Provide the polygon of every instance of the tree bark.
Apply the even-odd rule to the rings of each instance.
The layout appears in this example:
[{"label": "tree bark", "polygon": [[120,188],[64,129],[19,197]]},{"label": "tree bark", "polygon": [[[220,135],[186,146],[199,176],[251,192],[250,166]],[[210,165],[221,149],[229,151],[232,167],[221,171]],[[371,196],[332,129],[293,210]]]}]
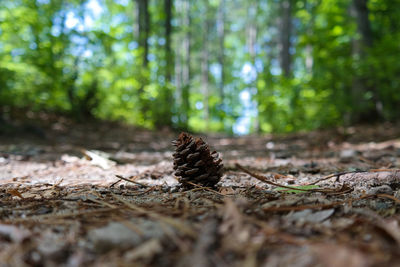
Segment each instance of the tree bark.
[{"label": "tree bark", "polygon": [[280,50],[280,65],[283,75],[287,78],[291,76],[291,59],[290,50],[291,42],[290,42],[292,26],[292,0],[280,0],[280,9],[281,17],[279,26],[280,34],[280,42],[279,46]]}]

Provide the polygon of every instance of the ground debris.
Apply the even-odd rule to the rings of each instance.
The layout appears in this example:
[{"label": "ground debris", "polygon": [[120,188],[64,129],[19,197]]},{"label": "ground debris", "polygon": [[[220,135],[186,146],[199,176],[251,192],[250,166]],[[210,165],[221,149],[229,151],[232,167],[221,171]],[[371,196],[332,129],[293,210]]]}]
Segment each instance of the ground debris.
[{"label": "ground debris", "polygon": [[[224,176],[214,189],[196,184],[189,190],[182,190],[173,174],[172,155],[169,143],[177,133],[156,133],[135,129],[129,134],[126,128],[113,128],[122,139],[116,140],[109,129],[102,131],[101,137],[94,133],[89,141],[76,133],[66,134],[46,133],[47,139],[39,144],[32,140],[2,140],[0,146],[0,262],[6,266],[231,266],[386,266],[400,264],[400,208],[400,159],[400,142],[392,137],[400,135],[400,130],[394,127],[378,135],[375,128],[357,129],[369,135],[366,142],[358,136],[348,136],[345,142],[338,142],[333,132],[323,131],[289,136],[267,137],[258,136],[231,138],[211,136],[206,140],[223,154],[227,168]],[[93,162],[83,157],[82,151],[94,151],[102,160]],[[240,170],[235,163],[250,171],[250,175]]]}]

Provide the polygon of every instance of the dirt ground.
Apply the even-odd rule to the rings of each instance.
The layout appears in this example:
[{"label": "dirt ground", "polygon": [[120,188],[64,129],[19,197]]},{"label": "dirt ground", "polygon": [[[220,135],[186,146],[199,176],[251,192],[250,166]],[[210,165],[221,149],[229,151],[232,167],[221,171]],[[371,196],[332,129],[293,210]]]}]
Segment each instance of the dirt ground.
[{"label": "dirt ground", "polygon": [[351,127],[281,136],[261,136],[229,137],[221,135],[199,135],[223,156],[225,172],[216,189],[200,187],[185,191],[181,189],[172,169],[173,140],[179,134],[168,130],[149,131],[113,123],[92,123],[78,124],[61,117],[53,118],[45,114],[40,114],[29,123],[16,121],[16,126],[0,133],[0,266],[351,266],[400,266],[400,126],[385,124]]}]

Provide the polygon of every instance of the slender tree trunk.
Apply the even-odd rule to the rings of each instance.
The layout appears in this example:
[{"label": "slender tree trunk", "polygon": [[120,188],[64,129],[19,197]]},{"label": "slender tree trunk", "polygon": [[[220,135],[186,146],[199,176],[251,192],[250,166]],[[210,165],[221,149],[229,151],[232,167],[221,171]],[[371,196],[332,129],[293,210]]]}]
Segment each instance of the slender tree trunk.
[{"label": "slender tree trunk", "polygon": [[150,15],[148,6],[149,0],[136,0],[137,2],[137,9],[138,15],[137,13],[138,41],[139,47],[142,51],[142,65],[147,68],[148,62],[148,58],[149,48],[148,41],[150,33]]},{"label": "slender tree trunk", "polygon": [[369,19],[369,11],[367,5],[367,1],[369,0],[353,0],[353,5],[354,5],[357,24],[357,26],[358,30],[361,35],[362,44],[367,47],[371,47],[373,43],[373,36]]},{"label": "slender tree trunk", "polygon": [[[177,104],[176,111],[176,115],[178,119],[178,123],[180,127],[185,128],[183,124],[184,124],[184,119],[183,121],[181,112],[182,114],[183,99],[182,94],[183,96],[182,74],[182,58],[180,54],[182,50],[182,39],[180,34],[177,34],[175,38],[176,38],[175,51],[176,56],[175,59],[175,75],[174,82],[176,90],[175,92],[176,106]],[[178,1],[175,2],[178,3]]]},{"label": "slender tree trunk", "polygon": [[[308,73],[308,74],[312,75],[313,69],[314,60],[313,57],[313,49],[312,44],[308,43],[305,48],[305,67]],[[315,10],[315,4],[311,3],[308,1],[306,1],[306,8],[310,14],[311,18],[307,26],[307,30],[306,31],[308,36],[312,36],[314,27],[316,11]]]},{"label": "slender tree trunk", "polygon": [[201,64],[201,79],[202,83],[203,101],[204,118],[206,125],[206,130],[210,129],[209,128],[209,46],[209,25],[210,23],[208,17],[209,8],[208,7],[208,3],[207,0],[205,4],[206,6],[205,11],[203,15],[204,19],[203,30],[203,40]]},{"label": "slender tree trunk", "polygon": [[[174,40],[175,52],[175,59],[174,63],[175,69],[174,83],[176,88],[176,100],[177,106],[179,109],[182,105],[182,58],[181,54],[182,48],[182,42],[183,38],[180,30],[179,32],[173,36],[175,36]],[[182,0],[175,0],[177,16],[176,18],[177,22],[178,25],[182,25],[183,20],[181,16],[180,15],[182,12]]]},{"label": "slender tree trunk", "polygon": [[144,89],[147,84],[149,84],[148,67],[148,62],[149,46],[148,41],[150,34],[150,21],[149,4],[149,0],[136,0],[137,6],[136,8],[137,12],[137,24],[136,22],[137,30],[137,39],[139,50],[139,55],[141,59],[142,70],[139,75],[138,78],[140,82],[140,86],[138,89],[139,105],[139,109],[144,120],[149,120],[148,111],[150,109],[150,105],[149,100],[145,98],[144,93]]},{"label": "slender tree trunk", "polygon": [[224,102],[225,70],[224,62],[225,58],[225,44],[224,46],[225,40],[225,0],[220,0],[220,4],[218,9],[217,22],[217,32],[219,43],[219,47],[218,62],[220,66],[220,71],[221,71],[220,75],[219,86],[218,84],[220,98],[222,104]]},{"label": "slender tree trunk", "polygon": [[[256,48],[257,34],[257,30],[256,19],[258,11],[258,0],[253,0],[250,4],[247,11],[247,16],[246,39],[249,55],[253,70],[255,71],[255,75],[254,79],[250,85],[251,92],[254,89],[258,90],[256,85],[258,77],[256,69]],[[257,115],[254,119],[254,123],[253,127],[255,132],[260,132],[260,123]],[[256,101],[255,99],[251,101]],[[258,106],[257,108],[257,113],[258,111]],[[258,105],[258,103],[255,105],[259,106]]]},{"label": "slender tree trunk", "polygon": [[190,106],[189,97],[190,93],[191,71],[191,66],[190,68],[191,60],[191,33],[190,28],[191,24],[190,7],[191,7],[190,2],[192,0],[184,0],[183,5],[183,21],[182,25],[185,30],[184,33],[183,44],[183,48],[181,52],[183,57],[182,68],[182,110],[184,114],[183,114],[182,118],[185,125],[187,125],[188,119],[188,114],[190,110]]},{"label": "slender tree trunk", "polygon": [[292,0],[279,0],[280,6],[281,17],[279,26],[280,34],[280,42],[279,46],[280,50],[280,65],[282,72],[285,77],[291,77],[291,59],[290,50],[291,42],[290,42],[292,26]]},{"label": "slender tree trunk", "polygon": [[[382,105],[376,88],[368,82],[368,77],[356,76],[353,79],[352,93],[353,105],[357,107],[355,114],[353,114],[353,121],[370,121],[379,119],[382,115]],[[357,30],[360,35],[361,39],[354,39],[352,48],[353,60],[358,61],[360,67],[367,55],[367,49],[373,45],[373,36],[369,19],[369,11],[367,5],[367,0],[352,0],[351,11],[350,11],[356,22],[357,26]],[[372,93],[372,103],[365,99],[365,94],[368,92]]]},{"label": "slender tree trunk", "polygon": [[172,10],[173,0],[164,0],[164,11],[165,15],[164,26],[164,36],[165,40],[164,49],[164,54],[165,66],[162,71],[164,75],[165,80],[165,84],[160,88],[158,96],[155,103],[153,112],[152,112],[154,119],[155,126],[159,128],[166,126],[171,126],[172,120],[172,109],[171,104],[173,104],[173,97],[170,85],[172,81],[173,55],[171,47],[171,42],[172,26],[171,22],[172,18]]},{"label": "slender tree trunk", "polygon": [[182,104],[182,60],[179,54],[181,50],[181,46],[180,45],[181,39],[177,37],[176,44],[176,55],[177,55],[175,59],[175,77],[176,97],[176,101],[179,108]]},{"label": "slender tree trunk", "polygon": [[171,48],[171,44],[172,24],[171,25],[172,17],[172,12],[173,0],[164,0],[164,10],[166,15],[165,22],[165,51],[166,69],[165,67],[166,72],[165,74],[167,82],[171,82],[172,77],[173,55]]}]

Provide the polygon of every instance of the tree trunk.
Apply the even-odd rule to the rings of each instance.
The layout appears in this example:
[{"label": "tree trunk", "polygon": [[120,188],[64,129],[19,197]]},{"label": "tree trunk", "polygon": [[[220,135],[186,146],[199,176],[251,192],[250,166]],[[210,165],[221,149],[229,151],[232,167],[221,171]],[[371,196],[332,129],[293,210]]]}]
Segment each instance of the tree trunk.
[{"label": "tree trunk", "polygon": [[280,0],[280,6],[281,18],[279,22],[280,40],[279,48],[280,56],[280,65],[283,75],[287,78],[291,76],[291,61],[290,48],[291,44],[290,42],[292,26],[292,0]]},{"label": "tree trunk", "polygon": [[357,24],[358,31],[361,35],[362,44],[367,47],[371,47],[373,43],[373,36],[369,19],[369,11],[367,5],[367,1],[369,0],[353,0],[353,2]]},{"label": "tree trunk", "polygon": [[[249,87],[251,93],[254,89],[257,90],[257,84],[258,75],[256,69],[256,53],[257,31],[257,26],[256,21],[258,10],[259,5],[258,4],[258,0],[254,0],[256,1],[251,1],[247,11],[247,19],[246,36],[246,40],[249,53],[250,61],[251,62],[253,71],[255,71],[255,75]],[[258,116],[255,116],[253,126],[255,132],[260,133],[260,122]],[[257,113],[258,111],[258,103],[256,103],[257,107]],[[253,99],[252,101],[257,101]]]},{"label": "tree trunk", "polygon": [[183,40],[183,50],[179,52],[183,53],[182,76],[182,100],[183,122],[187,127],[188,119],[188,114],[190,109],[190,105],[189,98],[190,92],[191,70],[190,66],[191,60],[191,33],[190,28],[191,24],[190,7],[190,0],[184,0],[183,5],[183,21],[182,25],[185,30]]},{"label": "tree trunk", "polygon": [[149,118],[148,110],[150,109],[150,105],[149,100],[145,98],[144,94],[144,90],[145,86],[149,84],[148,64],[148,60],[149,46],[148,41],[150,34],[150,25],[149,0],[136,0],[137,6],[136,8],[137,12],[137,39],[139,51],[139,58],[141,58],[141,63],[143,71],[141,71],[137,78],[140,82],[140,86],[138,90],[139,103],[138,108],[144,120],[148,120]]},{"label": "tree trunk", "polygon": [[176,16],[177,25],[180,25],[180,29],[175,35],[175,74],[176,100],[177,106],[176,113],[179,127],[184,130],[187,129],[188,123],[188,113],[190,108],[189,103],[190,81],[190,0],[176,0],[175,4],[176,8],[177,18]]},{"label": "tree trunk", "polygon": [[166,15],[165,20],[165,56],[166,64],[165,71],[166,69],[165,76],[167,77],[165,77],[168,82],[171,82],[172,77],[173,55],[171,48],[171,41],[172,27],[171,23],[172,19],[172,12],[173,0],[164,0],[164,10]]},{"label": "tree trunk", "polygon": [[[353,76],[352,97],[353,106],[357,107],[352,117],[352,120],[358,122],[371,121],[379,119],[382,115],[382,105],[379,99],[378,93],[375,87],[368,82],[368,78],[364,72],[361,76],[356,74]],[[367,48],[371,47],[373,43],[373,36],[369,19],[369,11],[367,5],[367,0],[352,0],[351,11],[350,11],[356,22],[357,26],[357,31],[361,38],[359,39],[354,39],[352,43],[352,47],[353,61],[359,62],[355,65],[359,68],[364,64],[363,60],[367,57]],[[367,100],[365,96],[367,92],[372,93],[371,100]]]},{"label": "tree trunk", "polygon": [[138,14],[137,15],[138,37],[138,41],[139,49],[141,49],[142,57],[142,63],[143,67],[147,67],[148,65],[148,58],[149,48],[148,41],[150,33],[150,15],[148,7],[148,4],[149,0],[136,0],[137,2],[137,10]]},{"label": "tree trunk", "polygon": [[220,71],[221,71],[220,75],[219,86],[218,84],[221,104],[224,100],[224,93],[225,71],[224,64],[225,48],[225,44],[224,46],[225,40],[225,0],[220,0],[219,9],[218,7],[217,24],[217,32],[219,43],[219,47],[218,62],[220,66]]},{"label": "tree trunk", "polygon": [[202,83],[203,101],[204,118],[206,125],[206,130],[210,129],[209,128],[209,49],[208,44],[209,46],[209,25],[210,23],[208,17],[209,8],[208,7],[208,2],[206,1],[205,5],[206,5],[204,14],[203,15],[204,19],[203,32],[203,40],[201,64],[201,79]]},{"label": "tree trunk", "polygon": [[[310,1],[306,1],[305,5],[307,10],[311,17],[309,22],[308,23],[307,27],[306,32],[308,36],[313,36],[313,32],[315,21],[316,12],[314,3],[310,3]],[[314,62],[313,55],[313,49],[312,44],[308,43],[305,48],[305,67],[308,74],[312,76]]]}]

